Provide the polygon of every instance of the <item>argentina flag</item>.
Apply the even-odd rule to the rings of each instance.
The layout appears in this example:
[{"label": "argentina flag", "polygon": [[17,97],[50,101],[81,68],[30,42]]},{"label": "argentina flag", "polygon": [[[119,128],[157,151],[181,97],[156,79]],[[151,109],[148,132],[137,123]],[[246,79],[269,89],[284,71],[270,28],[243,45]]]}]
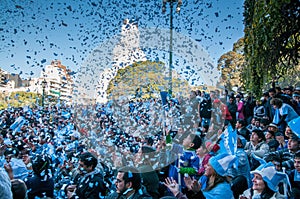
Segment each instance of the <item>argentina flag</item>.
[{"label": "argentina flag", "polygon": [[231,125],[228,125],[226,129],[224,130],[219,139],[220,140],[219,143],[220,148],[219,153],[220,154],[224,153],[233,155],[236,153],[237,149],[237,134],[236,130],[233,129]]},{"label": "argentina flag", "polygon": [[295,134],[300,138],[300,117],[298,117],[294,119],[289,122],[288,125]]},{"label": "argentina flag", "polygon": [[15,121],[10,127],[10,128],[13,132],[13,134],[14,134],[19,131],[20,131],[21,128],[26,122],[25,118],[23,116],[19,116]]}]

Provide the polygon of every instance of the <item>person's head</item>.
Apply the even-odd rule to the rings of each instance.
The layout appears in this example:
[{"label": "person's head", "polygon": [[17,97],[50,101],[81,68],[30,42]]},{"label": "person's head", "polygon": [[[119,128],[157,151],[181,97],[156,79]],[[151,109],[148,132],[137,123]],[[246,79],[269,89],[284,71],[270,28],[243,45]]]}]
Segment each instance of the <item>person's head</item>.
[{"label": "person's head", "polygon": [[136,168],[128,166],[127,166],[120,168],[118,171],[115,184],[117,193],[123,194],[127,194],[130,191],[134,190],[135,192],[139,190],[141,187],[141,177],[139,172]]},{"label": "person's head", "polygon": [[239,119],[236,124],[236,128],[241,128],[246,126],[247,124],[247,122],[245,120],[241,119]]},{"label": "person's head", "polygon": [[275,139],[280,143],[281,143],[285,142],[284,135],[282,131],[279,131],[275,133]]},{"label": "person's head", "polygon": [[285,132],[284,132],[286,137],[289,138],[293,135],[293,132],[289,126],[287,126],[285,130]]},{"label": "person's head", "polygon": [[230,96],[229,99],[229,103],[231,103],[231,104],[235,102],[235,100],[234,96]]},{"label": "person's head", "polygon": [[214,169],[210,163],[209,161],[205,166],[205,171],[204,175],[208,177],[215,176],[217,175],[217,173]]},{"label": "person's head", "polygon": [[268,91],[269,97],[273,97],[271,98],[275,97],[276,91],[274,88],[270,88]]},{"label": "person's head", "polygon": [[280,144],[279,143],[276,139],[271,139],[267,141],[268,147],[269,145],[269,150],[270,152],[275,151],[276,151]]},{"label": "person's head", "polygon": [[297,171],[300,172],[300,150],[299,150],[295,153],[294,162],[294,166]]},{"label": "person's head", "polygon": [[140,146],[138,153],[137,152],[138,156],[138,159],[136,160],[142,161],[146,164],[150,164],[151,163],[153,158],[154,158],[155,152],[154,154],[155,150],[155,149],[149,146],[142,146],[141,148]]},{"label": "person's head", "polygon": [[279,93],[283,92],[282,91],[281,87],[277,86],[275,88],[276,94]]},{"label": "person's head", "polygon": [[267,141],[271,140],[275,138],[275,133],[272,131],[267,131],[265,135],[266,141]]},{"label": "person's head", "polygon": [[262,98],[255,101],[256,105],[256,106],[260,106],[262,103],[264,99],[263,96]]},{"label": "person's head", "polygon": [[276,133],[278,130],[278,128],[276,124],[272,123],[271,122],[268,126],[268,131],[271,131]]},{"label": "person's head", "polygon": [[12,180],[11,181],[11,190],[13,194],[13,199],[25,199],[26,197],[27,188],[25,183],[23,183],[25,182],[19,179],[14,179]]},{"label": "person's head", "polygon": [[34,174],[40,177],[43,177],[51,172],[50,170],[51,166],[51,159],[46,155],[37,155],[32,161],[32,167]]},{"label": "person's head", "polygon": [[237,140],[237,148],[244,148],[247,142],[247,141],[242,135],[238,135]]},{"label": "person's head", "polygon": [[288,143],[288,149],[293,152],[297,152],[300,148],[300,138],[295,134],[294,134],[289,138]]},{"label": "person's head", "polygon": [[296,100],[294,101],[299,102],[300,100],[300,91],[296,91],[292,94],[293,100]]},{"label": "person's head", "polygon": [[260,121],[260,128],[263,129],[267,129],[267,125],[270,123],[268,119],[266,118],[261,118]]},{"label": "person's head", "polygon": [[214,108],[216,108],[220,106],[221,104],[221,100],[217,98],[215,100],[214,98],[213,104],[212,104]]},{"label": "person's head", "polygon": [[219,96],[217,94],[215,91],[210,91],[210,98],[212,99],[214,99]]},{"label": "person's head", "polygon": [[278,191],[278,185],[282,180],[286,179],[286,175],[282,173],[277,172],[277,171],[273,163],[269,162],[269,163],[262,164],[257,168],[253,171],[251,171],[252,176],[253,174],[253,178],[252,180],[253,184],[252,189],[257,192],[261,194],[265,193],[269,193],[271,195]]},{"label": "person's head", "polygon": [[82,154],[79,157],[79,164],[78,166],[79,170],[83,173],[89,173],[93,171],[96,167],[98,163],[98,161],[96,157],[91,153],[90,152],[86,152]]},{"label": "person's head", "polygon": [[154,141],[152,137],[148,137],[144,140],[146,141],[146,145],[151,146],[154,144]]},{"label": "person's head", "polygon": [[283,101],[279,98],[273,98],[270,102],[271,105],[276,109],[281,108],[283,103]]},{"label": "person's head", "polygon": [[265,141],[265,136],[263,132],[264,131],[262,131],[258,129],[254,129],[253,131],[252,129],[252,133],[250,139],[250,140],[253,144],[257,144],[261,142]]},{"label": "person's head", "polygon": [[203,157],[205,155],[209,152],[208,148],[210,147],[211,143],[209,142],[205,143],[206,144],[202,143],[202,145],[196,150],[196,154],[200,157]]},{"label": "person's head", "polygon": [[192,99],[196,97],[197,95],[196,91],[192,90],[191,92],[190,90],[190,96],[189,94],[190,99]]},{"label": "person's head", "polygon": [[266,184],[263,180],[262,176],[259,174],[255,173],[253,178],[252,180],[253,184],[252,189],[258,192],[258,193],[262,193],[266,188]]},{"label": "person's head", "polygon": [[260,127],[260,118],[255,118],[255,123],[254,124],[256,127]]},{"label": "person's head", "polygon": [[19,150],[16,148],[6,148],[6,149],[4,153],[5,159],[7,163],[10,163],[11,159],[14,158],[18,157],[19,153]]},{"label": "person's head", "polygon": [[209,125],[207,124],[203,124],[202,127],[202,132],[203,132],[207,133],[209,129]]},{"label": "person's head", "polygon": [[264,92],[263,95],[264,100],[267,100],[269,97],[269,92]]},{"label": "person's head", "polygon": [[184,148],[188,149],[192,149],[196,150],[197,149],[201,146],[202,142],[202,140],[198,135],[194,134],[190,134],[184,139],[182,144]]},{"label": "person's head", "polygon": [[294,91],[294,87],[292,86],[288,86],[286,89],[286,94],[291,96],[292,95]]},{"label": "person's head", "polygon": [[256,118],[254,116],[251,121],[251,125],[255,125]]}]

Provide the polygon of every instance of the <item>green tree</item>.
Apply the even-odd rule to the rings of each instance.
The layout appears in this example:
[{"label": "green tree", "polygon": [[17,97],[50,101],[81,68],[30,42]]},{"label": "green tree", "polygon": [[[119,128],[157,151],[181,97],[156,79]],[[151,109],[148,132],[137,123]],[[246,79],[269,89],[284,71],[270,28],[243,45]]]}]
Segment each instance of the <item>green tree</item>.
[{"label": "green tree", "polygon": [[260,95],[262,91],[263,85],[270,81],[274,76],[286,75],[290,68],[294,68],[299,64],[300,52],[300,38],[299,33],[300,25],[300,2],[296,0],[245,0],[244,4],[245,40],[245,56],[247,63],[246,68],[242,74],[243,79],[247,79],[246,86],[248,88],[252,88],[255,94]]},{"label": "green tree", "polygon": [[242,78],[241,79],[241,74],[243,70],[245,67],[245,63],[244,50],[243,52],[244,46],[244,38],[240,38],[233,46],[233,50],[226,53],[221,56],[218,61],[218,68],[221,72],[221,82],[227,89],[231,90],[233,86],[239,85],[237,86],[241,87],[244,85],[244,82]]},{"label": "green tree", "polygon": [[3,96],[1,95],[0,105],[0,109],[4,109],[8,107],[9,104],[12,107],[17,107],[30,106],[34,106],[36,102],[36,98],[39,97],[38,94],[30,92],[20,91],[16,91],[18,92],[14,92],[10,93],[10,95]]},{"label": "green tree", "polygon": [[[167,90],[168,86],[168,76],[167,76],[165,64],[162,62],[142,61],[144,62],[138,62],[126,67],[126,68],[118,70],[117,74],[109,83],[107,91],[107,94],[113,97],[128,96],[133,96],[139,98],[147,98],[151,97],[155,94],[159,94],[160,91]],[[189,89],[182,89],[190,87],[189,86],[187,81],[181,79],[177,73],[173,71],[173,80],[172,78],[173,85],[173,89],[174,93],[184,90],[185,91]]]}]

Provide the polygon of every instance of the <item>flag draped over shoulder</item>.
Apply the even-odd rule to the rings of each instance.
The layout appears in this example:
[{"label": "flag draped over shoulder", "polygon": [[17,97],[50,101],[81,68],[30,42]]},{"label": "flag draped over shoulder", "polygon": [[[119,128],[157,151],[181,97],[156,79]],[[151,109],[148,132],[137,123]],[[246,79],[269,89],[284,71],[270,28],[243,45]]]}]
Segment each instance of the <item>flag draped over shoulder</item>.
[{"label": "flag draped over shoulder", "polygon": [[235,154],[237,150],[237,134],[236,130],[233,129],[231,125],[228,125],[228,126],[222,134],[220,138],[220,140],[219,144],[220,148],[219,152],[220,154],[224,153],[228,154],[235,155]]}]

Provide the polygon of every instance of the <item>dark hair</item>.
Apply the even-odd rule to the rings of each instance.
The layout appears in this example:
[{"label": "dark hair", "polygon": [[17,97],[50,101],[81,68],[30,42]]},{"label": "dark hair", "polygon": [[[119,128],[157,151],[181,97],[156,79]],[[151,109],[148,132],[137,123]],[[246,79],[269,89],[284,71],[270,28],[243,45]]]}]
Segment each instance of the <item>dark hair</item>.
[{"label": "dark hair", "polygon": [[151,137],[150,137],[146,138],[147,145],[148,144],[152,146],[154,142],[153,138]]},{"label": "dark hair", "polygon": [[300,138],[294,133],[293,132],[290,138],[291,140],[299,142],[297,143],[300,144]]},{"label": "dark hair", "polygon": [[272,92],[276,93],[276,92],[275,88],[270,88],[268,91],[268,92]]},{"label": "dark hair", "polygon": [[295,154],[294,158],[300,159],[300,150],[298,150]]},{"label": "dark hair", "polygon": [[148,164],[152,164],[154,158],[155,152],[156,150],[153,148],[149,146],[142,146],[141,148],[142,154],[144,158],[144,160],[148,161],[144,163]]},{"label": "dark hair", "polygon": [[245,127],[247,124],[246,120],[242,119],[239,119],[238,121],[240,125],[241,123],[242,127]]},{"label": "dark hair", "polygon": [[[274,194],[275,192],[270,189],[265,181],[263,181],[265,184],[265,188],[262,192],[261,195],[261,199],[267,199],[271,198]],[[251,187],[250,194],[251,192],[251,196],[253,196],[254,192],[254,191]]]},{"label": "dark hair", "polygon": [[277,86],[276,88],[275,86],[275,91],[277,89],[279,91],[283,90],[280,88],[282,87]]},{"label": "dark hair", "polygon": [[19,179],[15,179],[11,180],[11,190],[13,194],[13,199],[25,199],[26,197],[27,188],[24,182],[25,181],[23,181]]},{"label": "dark hair", "polygon": [[18,157],[19,153],[19,150],[16,148],[7,148],[4,153],[4,156],[9,156]]},{"label": "dark hair", "polygon": [[196,149],[200,148],[200,147],[202,144],[202,139],[200,138],[201,137],[195,134],[190,134],[189,136],[191,137],[193,145],[194,146],[190,148],[197,150]]},{"label": "dark hair", "polygon": [[271,105],[275,105],[279,108],[282,106],[283,102],[280,98],[273,98],[270,102]]},{"label": "dark hair", "polygon": [[155,149],[151,147],[147,146],[143,146],[141,147],[142,153],[146,153],[144,154],[149,153],[155,152]]},{"label": "dark hair", "polygon": [[269,148],[270,153],[272,151],[276,151],[276,150],[279,146],[280,145],[279,142],[275,139],[273,139],[268,142]]},{"label": "dark hair", "polygon": [[86,152],[82,154],[79,157],[79,161],[83,162],[85,166],[90,167],[91,165],[93,169],[97,166],[98,162],[97,158],[89,152]]},{"label": "dark hair", "polygon": [[258,137],[262,139],[262,141],[265,141],[266,139],[264,134],[262,130],[256,129],[255,129],[251,131],[253,132],[251,133],[255,133],[259,136]]},{"label": "dark hair", "polygon": [[209,190],[211,190],[219,184],[224,182],[228,182],[226,179],[226,177],[220,175],[216,172],[215,171],[216,175],[212,184],[208,184],[206,188],[204,189],[208,191]]},{"label": "dark hair", "polygon": [[268,125],[270,123],[268,119],[266,118],[262,118],[260,121],[260,123],[264,125]]},{"label": "dark hair", "polygon": [[263,95],[263,96],[268,97],[269,97],[269,93],[268,92],[264,92]]},{"label": "dark hair", "polygon": [[130,166],[126,166],[119,169],[118,172],[123,173],[124,173],[123,180],[126,182],[124,183],[132,182],[132,188],[136,191],[140,189],[141,187],[141,176],[139,172],[136,168]]},{"label": "dark hair", "polygon": [[49,157],[45,155],[37,155],[33,160],[32,164],[32,168],[34,173],[35,174],[40,177],[42,177],[41,173],[44,172],[43,176],[44,175],[47,175],[50,171],[50,169],[51,161]]}]

